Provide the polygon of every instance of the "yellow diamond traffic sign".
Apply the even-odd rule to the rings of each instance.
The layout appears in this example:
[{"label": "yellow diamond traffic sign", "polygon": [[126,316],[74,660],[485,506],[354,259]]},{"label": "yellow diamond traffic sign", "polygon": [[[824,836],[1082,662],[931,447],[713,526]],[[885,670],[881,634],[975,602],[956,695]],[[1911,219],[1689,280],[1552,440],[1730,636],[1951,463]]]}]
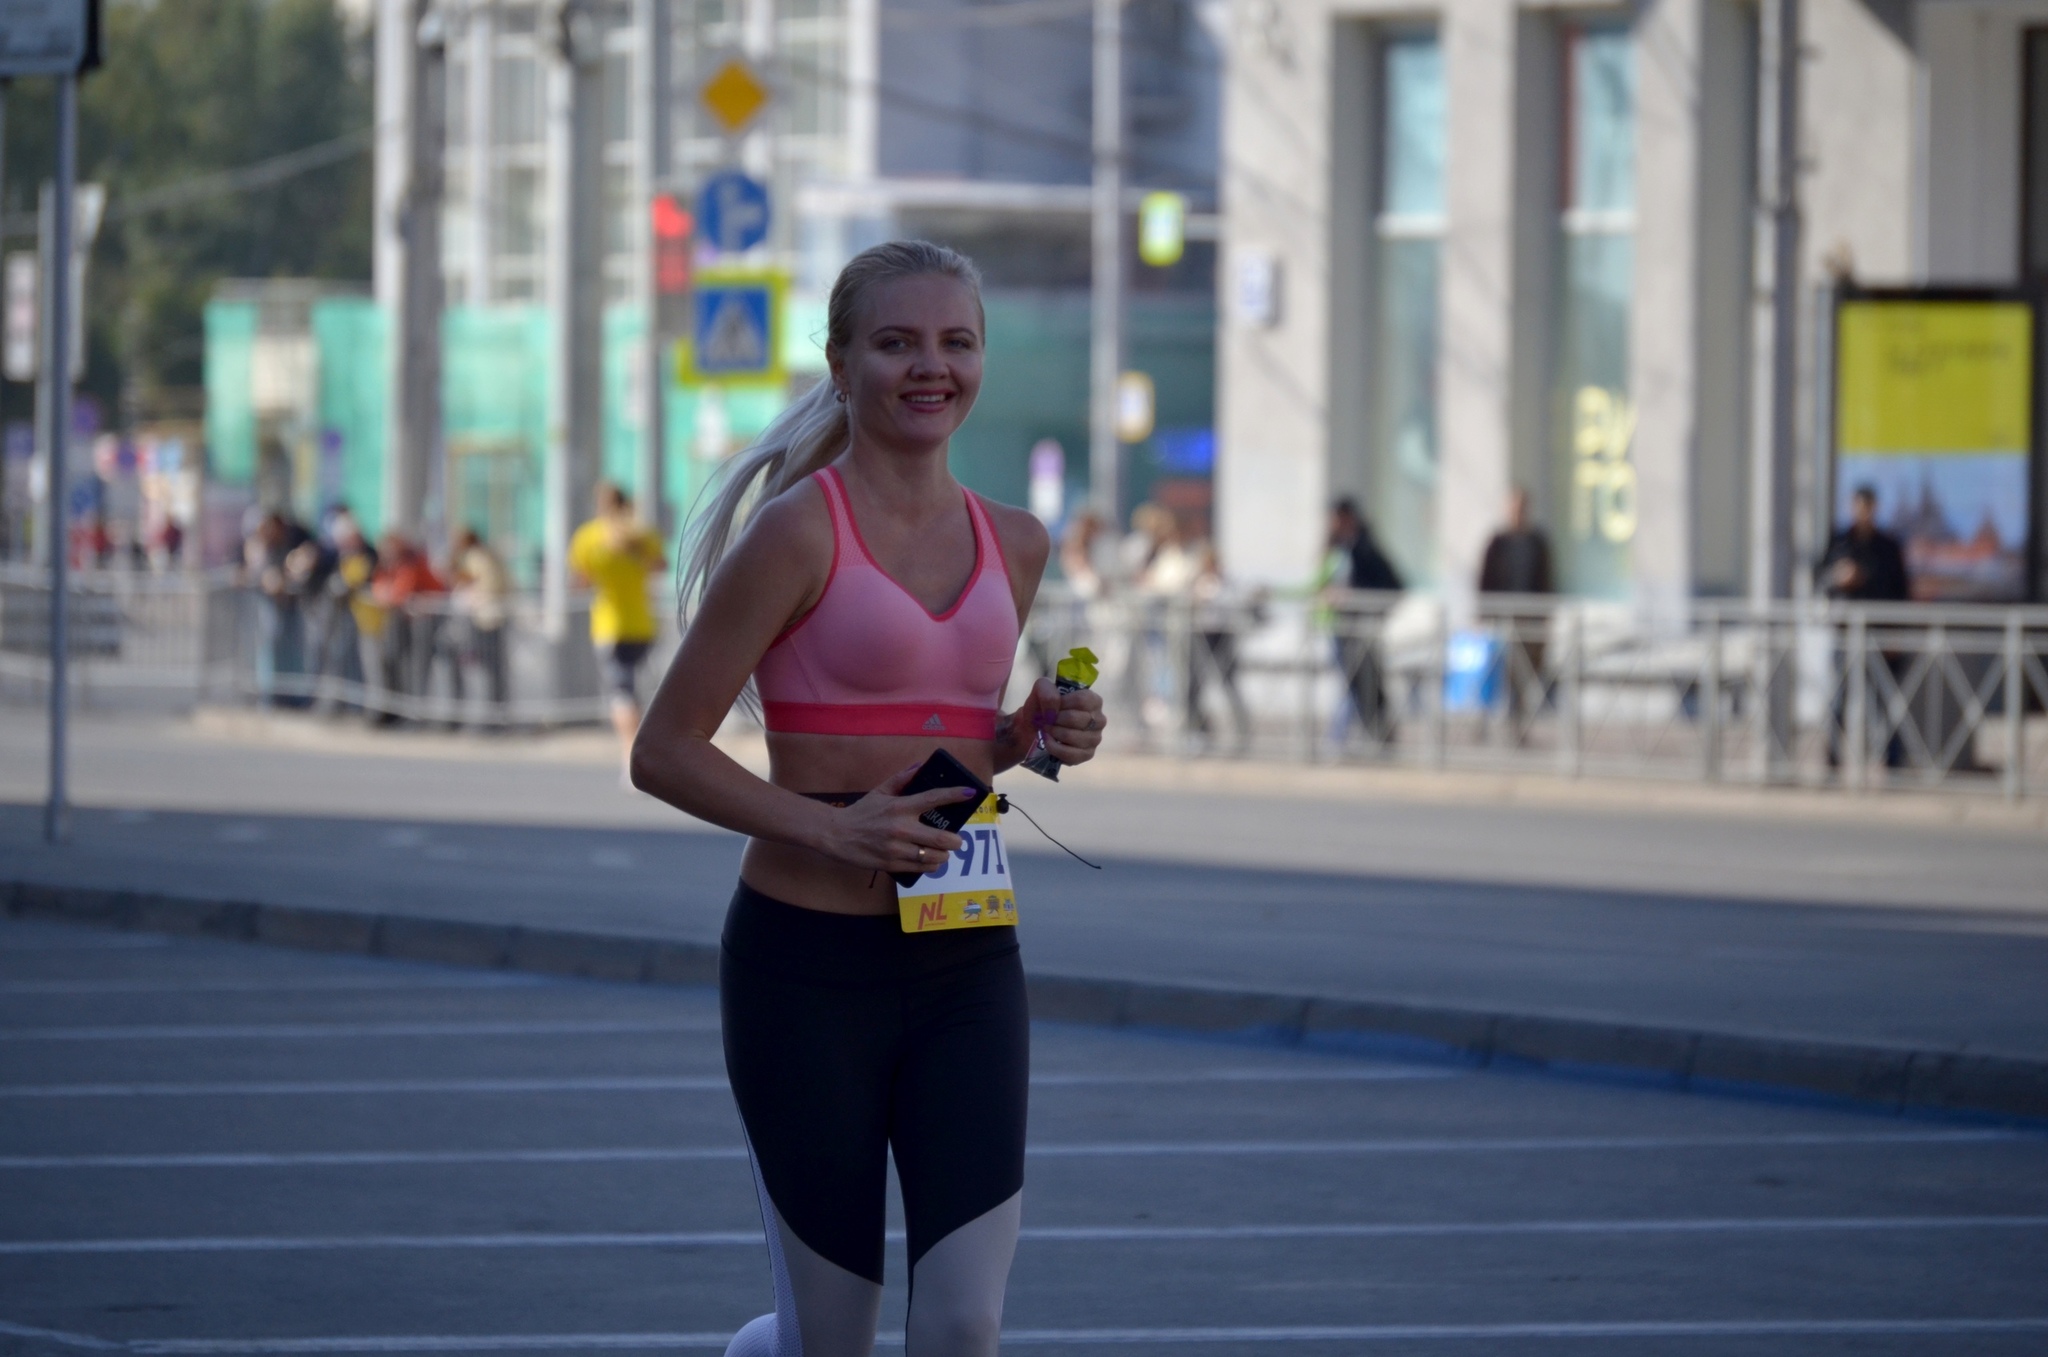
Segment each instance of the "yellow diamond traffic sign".
[{"label": "yellow diamond traffic sign", "polygon": [[700,101],[722,124],[729,135],[739,133],[769,100],[770,92],[744,61],[735,58],[726,62],[703,86],[700,92]]}]

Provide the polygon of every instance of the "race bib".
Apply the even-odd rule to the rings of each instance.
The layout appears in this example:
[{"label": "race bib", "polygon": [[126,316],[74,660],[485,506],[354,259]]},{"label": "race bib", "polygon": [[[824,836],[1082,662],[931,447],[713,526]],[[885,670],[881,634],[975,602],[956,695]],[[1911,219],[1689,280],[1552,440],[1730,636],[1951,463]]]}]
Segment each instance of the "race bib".
[{"label": "race bib", "polygon": [[995,797],[990,796],[959,831],[963,846],[910,886],[897,886],[901,929],[909,933],[984,926],[1015,926],[1018,917],[1001,834]]}]

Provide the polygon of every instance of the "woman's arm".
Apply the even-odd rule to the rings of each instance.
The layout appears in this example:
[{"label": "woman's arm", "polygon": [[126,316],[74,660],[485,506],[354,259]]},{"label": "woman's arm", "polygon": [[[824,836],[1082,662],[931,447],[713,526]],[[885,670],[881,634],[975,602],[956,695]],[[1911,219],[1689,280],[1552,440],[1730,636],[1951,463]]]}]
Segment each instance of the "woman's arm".
[{"label": "woman's arm", "polygon": [[[1044,731],[1048,750],[1061,764],[1072,765],[1090,760],[1101,741],[1104,722],[1101,697],[1088,689],[1060,695],[1052,678],[1039,678],[1016,711],[998,716],[993,763],[998,772],[1014,766],[1032,753],[1038,733]],[[1027,511],[983,500],[1005,557],[1021,630],[1028,621],[1051,549],[1050,538],[1041,522]]]},{"label": "woman's arm", "polygon": [[787,625],[804,615],[822,593],[832,560],[831,524],[819,492],[807,483],[764,506],[714,574],[685,636],[644,717],[630,755],[633,785],[700,819],[747,835],[809,848],[854,866],[900,872],[923,869],[918,849],[952,852],[960,845],[957,837],[921,824],[915,817],[935,805],[964,798],[958,790],[942,790],[907,798],[894,795],[913,768],[843,811],[775,786],[745,769],[711,743],[714,735],[768,647]]}]

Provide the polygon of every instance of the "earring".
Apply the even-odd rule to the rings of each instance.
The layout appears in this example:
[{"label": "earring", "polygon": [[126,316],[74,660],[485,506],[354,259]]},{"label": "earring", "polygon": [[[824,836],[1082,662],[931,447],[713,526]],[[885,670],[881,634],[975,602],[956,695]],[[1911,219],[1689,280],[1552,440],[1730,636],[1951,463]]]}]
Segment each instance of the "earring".
[{"label": "earring", "polygon": [[847,402],[848,398],[848,394],[844,388],[835,389],[835,394],[837,402],[843,404]]}]

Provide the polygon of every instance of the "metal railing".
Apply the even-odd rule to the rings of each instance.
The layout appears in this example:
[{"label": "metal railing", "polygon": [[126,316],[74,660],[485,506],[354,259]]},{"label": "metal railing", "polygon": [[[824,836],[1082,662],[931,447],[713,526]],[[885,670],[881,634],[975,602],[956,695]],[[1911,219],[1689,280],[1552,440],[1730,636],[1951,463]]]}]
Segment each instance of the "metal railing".
[{"label": "metal railing", "polygon": [[[550,638],[537,594],[510,598],[502,625],[485,630],[446,594],[418,595],[400,609],[361,609],[338,597],[275,602],[237,581],[232,572],[171,575],[110,571],[71,574],[71,680],[81,708],[145,705],[177,707],[224,700],[324,712],[358,712],[375,719],[485,728],[540,727],[603,719],[609,704],[588,638],[589,599],[573,597],[558,638]],[[48,689],[48,591],[41,571],[0,570],[0,698],[38,701]],[[675,646],[674,628],[665,619],[642,674],[657,675]]]},{"label": "metal railing", "polygon": [[1456,624],[1438,598],[1351,592],[1322,598],[1203,600],[1136,596],[1086,602],[1049,588],[1032,618],[1024,653],[1036,673],[1073,645],[1088,644],[1105,662],[1098,684],[1112,717],[1113,746],[1175,756],[1227,755],[1760,784],[1951,790],[2021,796],[2048,793],[2048,607],[1700,602],[1676,616],[1645,616],[1623,605],[1553,598],[1485,596],[1471,621]]},{"label": "metal railing", "polygon": [[[1354,593],[1313,598],[1124,596],[1087,600],[1048,583],[1019,646],[1017,678],[1029,680],[1081,643],[1101,656],[1112,748],[1180,757],[1236,757],[1874,789],[1911,788],[2022,797],[2048,795],[2048,607],[1698,602],[1676,615],[1645,615],[1622,605],[1544,597],[1488,597],[1461,623],[1433,596]],[[422,722],[510,728],[602,719],[607,702],[586,637],[587,604],[577,603],[558,637],[548,635],[537,596],[515,597],[495,638],[481,635],[446,595],[426,596],[370,625],[316,601],[282,613],[225,574],[160,576],[119,571],[73,575],[72,673],[80,706],[246,701]],[[47,691],[47,592],[40,572],[0,568],[0,697],[19,701]],[[675,639],[665,600],[654,609],[664,623],[645,670],[644,694],[672,655]]]}]

